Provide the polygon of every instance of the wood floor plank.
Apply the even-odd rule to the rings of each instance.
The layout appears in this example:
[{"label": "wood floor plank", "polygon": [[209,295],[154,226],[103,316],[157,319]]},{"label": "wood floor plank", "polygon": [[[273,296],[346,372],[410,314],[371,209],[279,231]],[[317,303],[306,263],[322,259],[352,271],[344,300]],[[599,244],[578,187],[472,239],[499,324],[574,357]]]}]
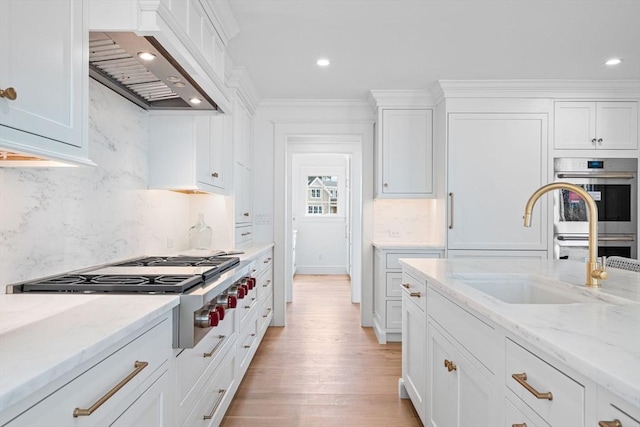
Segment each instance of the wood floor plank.
[{"label": "wood floor plank", "polygon": [[360,306],[350,302],[350,284],[348,276],[296,275],[293,286],[294,302],[287,305],[287,328],[269,328],[222,422],[222,427],[287,426],[410,427],[422,425],[410,401],[398,398],[398,379],[401,375],[401,343],[378,344],[372,329],[359,327]]}]

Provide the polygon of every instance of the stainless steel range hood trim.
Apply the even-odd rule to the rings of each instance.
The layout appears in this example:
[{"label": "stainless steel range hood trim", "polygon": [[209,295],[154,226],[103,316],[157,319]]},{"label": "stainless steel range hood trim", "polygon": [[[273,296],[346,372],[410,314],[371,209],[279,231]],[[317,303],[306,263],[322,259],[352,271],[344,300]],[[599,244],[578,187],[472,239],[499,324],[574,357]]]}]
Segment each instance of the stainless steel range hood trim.
[{"label": "stainless steel range hood trim", "polygon": [[[164,96],[168,99],[158,99],[150,102],[117,80],[126,80],[131,78],[131,86],[136,85],[136,81],[133,77],[136,71],[130,70],[124,65],[119,69],[118,64],[123,61],[117,58],[111,59],[107,58],[104,62],[95,61],[89,65],[89,76],[145,110],[181,110],[204,111],[215,111],[219,110],[217,103],[207,94],[189,74],[153,36],[140,36],[133,33],[120,33],[98,32],[109,38],[116,46],[121,48],[133,57],[133,61],[137,61],[134,56],[140,49],[140,44],[144,44],[149,49],[144,49],[156,54],[156,58],[165,70],[170,68],[171,74],[181,77],[186,89],[173,89],[168,86],[164,79],[154,74],[150,67],[145,67],[145,64],[140,63],[140,68],[144,67],[150,76],[154,76],[157,80],[157,84],[165,87],[164,93],[174,93],[174,97]],[[204,100],[199,106],[192,106],[185,97],[187,91],[196,94]],[[102,70],[96,64],[114,64],[114,67],[104,66],[118,74],[118,78]],[[135,46],[127,42],[135,40]]]}]

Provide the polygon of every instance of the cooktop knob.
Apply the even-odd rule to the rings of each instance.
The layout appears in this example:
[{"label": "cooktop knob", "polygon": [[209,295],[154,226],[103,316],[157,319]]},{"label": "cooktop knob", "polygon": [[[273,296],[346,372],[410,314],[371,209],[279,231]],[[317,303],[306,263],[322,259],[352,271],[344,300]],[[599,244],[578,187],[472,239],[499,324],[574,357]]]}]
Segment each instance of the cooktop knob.
[{"label": "cooktop knob", "polygon": [[237,306],[237,297],[229,294],[227,304],[228,308],[236,308]]},{"label": "cooktop knob", "polygon": [[209,325],[211,327],[219,326],[218,325],[220,320],[219,315],[217,310],[213,310],[215,311],[209,311],[208,315]]},{"label": "cooktop knob", "polygon": [[255,278],[251,277],[250,276],[247,280],[247,284],[250,290],[252,290],[255,286]]},{"label": "cooktop knob", "polygon": [[223,320],[225,315],[225,309],[224,307],[220,305],[216,305],[215,308],[215,309],[218,313],[220,321],[221,320]]},{"label": "cooktop knob", "polygon": [[207,309],[201,309],[196,312],[194,318],[194,324],[196,327],[203,328],[207,328],[210,326],[209,323],[209,310]]}]

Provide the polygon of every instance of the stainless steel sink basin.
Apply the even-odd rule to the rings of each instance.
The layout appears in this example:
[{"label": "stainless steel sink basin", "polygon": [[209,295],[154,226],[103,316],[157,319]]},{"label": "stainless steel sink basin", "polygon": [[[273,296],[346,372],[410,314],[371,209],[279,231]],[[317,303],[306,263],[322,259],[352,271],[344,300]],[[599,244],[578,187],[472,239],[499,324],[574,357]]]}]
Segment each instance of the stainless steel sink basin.
[{"label": "stainless steel sink basin", "polygon": [[512,304],[565,304],[595,302],[603,302],[591,296],[578,293],[564,287],[559,284],[548,283],[548,280],[531,275],[521,274],[462,274],[452,276],[461,282],[505,303]]}]

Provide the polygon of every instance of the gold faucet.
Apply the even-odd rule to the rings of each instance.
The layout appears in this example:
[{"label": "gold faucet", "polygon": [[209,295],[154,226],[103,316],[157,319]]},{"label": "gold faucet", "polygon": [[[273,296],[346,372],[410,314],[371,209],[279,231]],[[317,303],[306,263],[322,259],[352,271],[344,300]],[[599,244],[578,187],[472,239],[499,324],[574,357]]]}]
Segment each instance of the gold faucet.
[{"label": "gold faucet", "polygon": [[608,274],[605,270],[604,264],[601,269],[597,260],[598,222],[598,213],[597,206],[591,195],[581,187],[576,185],[564,182],[556,182],[544,186],[535,191],[528,200],[525,207],[524,222],[525,227],[531,227],[531,217],[534,204],[546,192],[558,189],[567,189],[579,195],[585,202],[589,211],[589,238],[588,242],[589,250],[589,255],[586,267],[586,286],[596,288],[600,287],[600,281],[608,278]]}]

